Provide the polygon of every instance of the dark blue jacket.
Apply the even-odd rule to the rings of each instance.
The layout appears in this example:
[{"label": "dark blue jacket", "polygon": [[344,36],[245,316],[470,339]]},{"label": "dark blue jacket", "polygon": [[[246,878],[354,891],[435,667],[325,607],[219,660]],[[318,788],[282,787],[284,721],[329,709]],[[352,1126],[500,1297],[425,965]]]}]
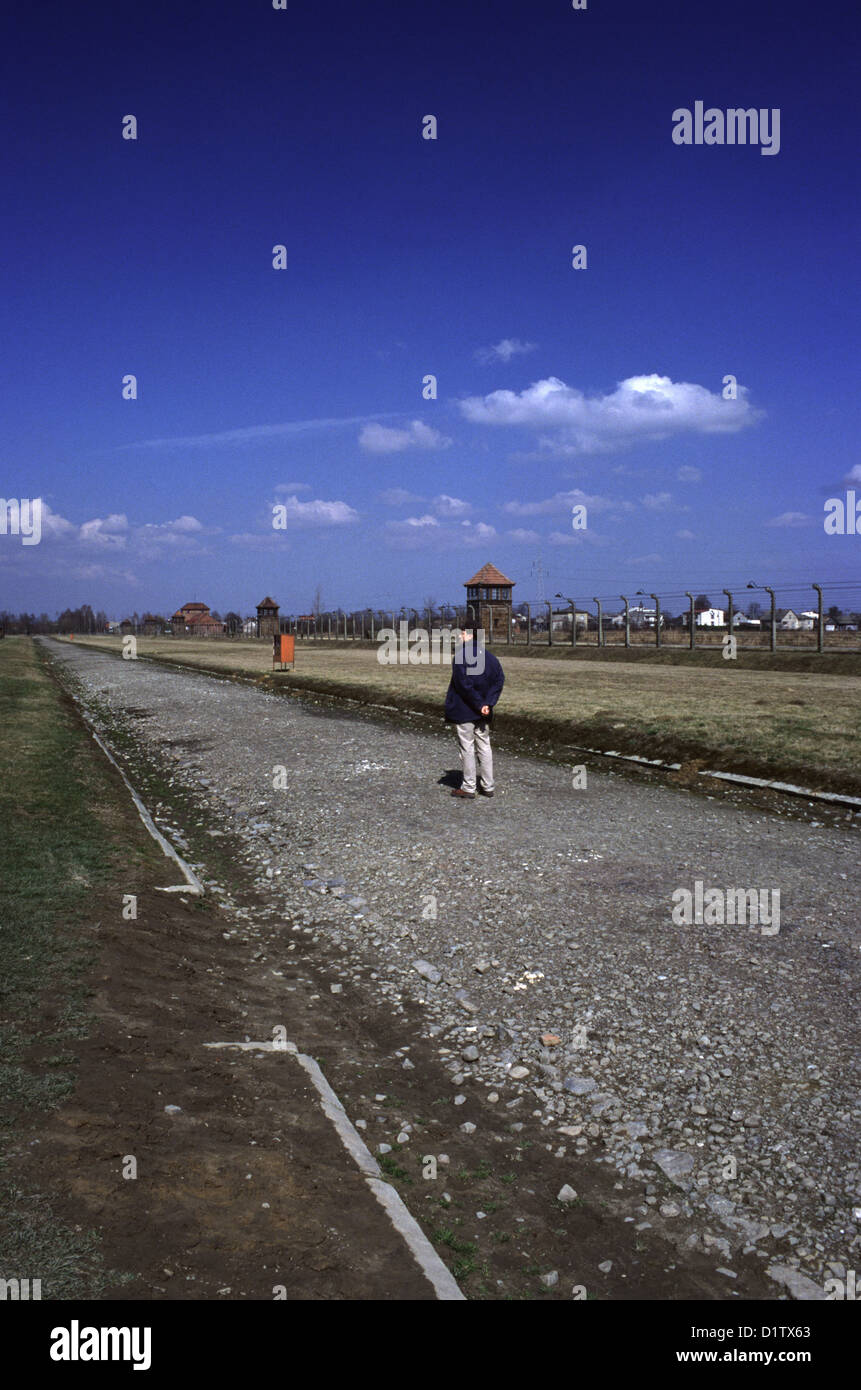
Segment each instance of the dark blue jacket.
[{"label": "dark blue jacket", "polygon": [[445,721],[455,723],[479,722],[488,717],[481,715],[481,706],[490,705],[492,718],[493,707],[498,701],[504,685],[504,676],[502,668],[496,657],[484,648],[484,670],[479,674],[477,668],[480,663],[480,657],[473,643],[458,651],[452,663],[452,675],[445,702]]}]

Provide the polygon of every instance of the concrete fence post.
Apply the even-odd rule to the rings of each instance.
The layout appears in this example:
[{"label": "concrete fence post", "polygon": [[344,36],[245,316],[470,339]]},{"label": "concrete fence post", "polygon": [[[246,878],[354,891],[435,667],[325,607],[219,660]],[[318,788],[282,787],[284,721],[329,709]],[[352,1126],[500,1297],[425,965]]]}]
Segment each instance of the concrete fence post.
[{"label": "concrete fence post", "polygon": [[824,651],[824,610],[822,589],[820,585],[813,583],[812,588],[816,591],[818,598],[818,634],[817,649],[820,654]]},{"label": "concrete fence post", "polygon": [[727,615],[728,619],[728,627],[730,636],[733,636],[734,611],[733,596],[731,592],[723,588],[723,593],[728,597],[728,611]]},{"label": "concrete fence post", "polygon": [[770,649],[773,654],[777,649],[776,599],[774,590],[768,586],[763,586],[764,590],[769,593],[771,602],[770,613]]},{"label": "concrete fence post", "polygon": [[594,596],[592,601],[596,602],[598,618],[598,630],[597,643],[599,647],[605,646],[603,625],[602,606],[601,600]]}]

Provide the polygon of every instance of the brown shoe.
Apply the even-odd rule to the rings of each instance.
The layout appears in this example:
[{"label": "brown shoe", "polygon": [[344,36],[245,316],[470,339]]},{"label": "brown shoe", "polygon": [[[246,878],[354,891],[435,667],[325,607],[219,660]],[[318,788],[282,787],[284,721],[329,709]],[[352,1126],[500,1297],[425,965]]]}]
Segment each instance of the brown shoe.
[{"label": "brown shoe", "polygon": [[484,789],[486,788],[480,786],[478,789],[480,795],[491,798],[494,796],[494,790],[489,791]]},{"label": "brown shoe", "polygon": [[464,799],[475,799],[475,793],[471,793],[458,788],[451,791],[451,796]]}]

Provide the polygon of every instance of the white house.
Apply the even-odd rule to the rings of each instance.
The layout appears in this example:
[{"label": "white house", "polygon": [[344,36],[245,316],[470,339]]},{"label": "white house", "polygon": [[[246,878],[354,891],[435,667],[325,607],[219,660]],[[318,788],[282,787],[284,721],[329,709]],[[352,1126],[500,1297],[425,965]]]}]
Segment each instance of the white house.
[{"label": "white house", "polygon": [[[631,604],[629,608],[629,617],[632,625],[640,624],[654,628],[656,624],[656,610],[654,606],[648,607],[642,604],[638,605]],[[610,621],[614,627],[624,627],[625,617],[624,611],[611,616]],[[661,626],[663,626],[665,615],[661,614]]]},{"label": "white house", "polygon": [[[721,627],[726,625],[726,615],[725,610],[717,608],[709,608],[695,613],[695,627]],[[682,614],[682,621],[686,626],[689,622],[689,613]]]},{"label": "white house", "polygon": [[776,613],[777,625],[781,630],[798,630],[802,625],[798,614],[793,609],[778,609]]}]

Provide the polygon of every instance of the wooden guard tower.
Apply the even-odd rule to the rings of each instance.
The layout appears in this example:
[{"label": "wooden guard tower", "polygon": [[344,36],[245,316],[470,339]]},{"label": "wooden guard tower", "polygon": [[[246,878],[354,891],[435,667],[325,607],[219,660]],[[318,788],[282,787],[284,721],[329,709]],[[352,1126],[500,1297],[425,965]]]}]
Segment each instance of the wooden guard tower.
[{"label": "wooden guard tower", "polygon": [[512,590],[515,583],[490,563],[486,563],[471,579],[465,581],[467,618],[471,617],[470,608],[474,613],[476,625],[484,630],[488,641],[510,641],[512,610]]},{"label": "wooden guard tower", "polygon": [[257,605],[257,637],[273,637],[280,634],[280,627],[279,606],[272,598],[268,596]]}]

